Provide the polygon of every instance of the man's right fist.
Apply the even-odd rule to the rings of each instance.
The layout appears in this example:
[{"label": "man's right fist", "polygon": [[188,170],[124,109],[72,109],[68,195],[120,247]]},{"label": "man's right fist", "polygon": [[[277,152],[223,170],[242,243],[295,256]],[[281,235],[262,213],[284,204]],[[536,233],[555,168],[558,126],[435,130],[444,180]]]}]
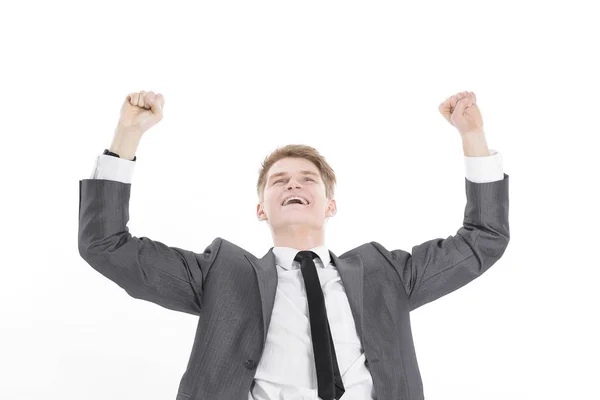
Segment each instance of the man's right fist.
[{"label": "man's right fist", "polygon": [[128,94],[122,106],[120,114],[120,119],[118,124],[118,128],[123,130],[136,132],[142,134],[161,120],[163,116],[164,98],[162,94],[156,94],[152,91],[141,91]]}]

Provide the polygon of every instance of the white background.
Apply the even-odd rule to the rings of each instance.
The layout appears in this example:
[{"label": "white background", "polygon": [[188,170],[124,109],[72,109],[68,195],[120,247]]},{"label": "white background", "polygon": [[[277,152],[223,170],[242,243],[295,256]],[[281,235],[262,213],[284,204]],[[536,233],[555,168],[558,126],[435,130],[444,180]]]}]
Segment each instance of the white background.
[{"label": "white background", "polygon": [[415,344],[427,400],[599,399],[599,348],[598,171],[598,41],[600,30],[592,2],[490,1],[370,2],[276,1],[271,2],[39,1],[4,5],[0,18],[2,46],[0,109],[2,196],[2,252],[0,286],[0,399],[173,399],[189,357],[198,318],[135,299],[89,266],[77,253],[79,179],[89,179],[97,155],[110,146],[122,102],[130,91],[151,90],[165,95],[164,119],[145,134],[138,149],[130,203],[129,232],[200,253],[218,235],[261,257],[273,246],[268,225],[256,219],[256,182],[261,161],[279,146],[294,143],[313,145],[336,171],[338,214],[327,223],[326,245],[338,255],[371,240],[391,249],[406,249],[433,238],[454,234],[462,224],[466,200],[461,136],[438,112],[439,103],[459,91],[474,91],[483,116],[488,147],[501,153],[510,182],[510,243],[506,253],[487,273],[463,288],[411,313]]}]

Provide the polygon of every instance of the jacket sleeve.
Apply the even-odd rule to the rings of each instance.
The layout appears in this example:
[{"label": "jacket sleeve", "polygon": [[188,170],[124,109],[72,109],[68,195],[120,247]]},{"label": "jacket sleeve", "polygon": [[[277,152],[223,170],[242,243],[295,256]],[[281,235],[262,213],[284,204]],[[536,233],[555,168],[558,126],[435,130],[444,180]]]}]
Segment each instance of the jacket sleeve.
[{"label": "jacket sleeve", "polygon": [[504,173],[502,180],[483,183],[472,182],[465,178],[467,203],[465,209],[463,225],[454,236],[433,239],[412,247],[411,253],[399,249],[389,252],[376,242],[372,242],[391,263],[398,274],[408,297],[410,311],[452,292],[480,276],[499,260],[507,248],[509,241],[509,176]]},{"label": "jacket sleeve", "polygon": [[132,297],[152,302],[168,309],[196,315],[200,314],[205,279],[211,266],[215,259],[221,243],[220,238],[216,238],[201,254],[175,247],[168,246],[162,242],[143,237],[132,236],[127,226],[129,218],[129,204],[131,184],[107,179],[81,179],[79,183],[79,225],[78,240],[79,254],[90,266],[125,290]]}]

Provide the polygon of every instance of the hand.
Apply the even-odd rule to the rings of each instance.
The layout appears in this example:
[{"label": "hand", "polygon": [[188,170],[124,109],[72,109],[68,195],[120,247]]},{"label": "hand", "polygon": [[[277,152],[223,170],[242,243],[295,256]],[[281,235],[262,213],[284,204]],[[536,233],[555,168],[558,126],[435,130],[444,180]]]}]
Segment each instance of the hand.
[{"label": "hand", "polygon": [[156,94],[150,90],[149,92],[141,91],[139,93],[135,92],[128,94],[121,108],[120,114],[120,118],[117,129],[118,131],[127,132],[134,132],[141,135],[161,120],[163,116],[164,98],[162,94]]},{"label": "hand", "polygon": [[480,111],[476,103],[475,93],[466,91],[453,95],[440,104],[439,110],[446,120],[457,129],[463,138],[466,134],[473,133],[478,133],[483,134],[483,123]]}]

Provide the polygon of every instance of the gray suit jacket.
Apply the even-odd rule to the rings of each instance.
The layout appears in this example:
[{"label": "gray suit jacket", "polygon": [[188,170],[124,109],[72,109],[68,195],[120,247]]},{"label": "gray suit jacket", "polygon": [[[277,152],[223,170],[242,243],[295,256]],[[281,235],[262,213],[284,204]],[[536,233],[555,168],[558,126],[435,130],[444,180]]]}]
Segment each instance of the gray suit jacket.
[{"label": "gray suit jacket", "polygon": [[[272,247],[261,259],[227,240],[217,237],[200,253],[169,246],[145,237],[132,236],[128,229],[131,184],[101,179],[84,179],[79,181],[79,226],[78,243],[80,255],[90,266],[125,290],[130,296],[155,303],[165,308],[199,316],[199,321],[190,357],[175,400],[247,400],[269,327],[278,279]],[[373,380],[375,395],[380,399],[424,400],[422,382],[413,343],[409,312],[456,290],[484,273],[502,256],[509,242],[509,223],[508,174],[502,180],[484,183],[475,183],[465,179],[467,201],[463,225],[454,236],[429,240],[413,247],[411,253],[400,249],[389,251],[377,242],[366,243],[339,256],[330,251],[331,260],[337,268],[344,286]]]}]

